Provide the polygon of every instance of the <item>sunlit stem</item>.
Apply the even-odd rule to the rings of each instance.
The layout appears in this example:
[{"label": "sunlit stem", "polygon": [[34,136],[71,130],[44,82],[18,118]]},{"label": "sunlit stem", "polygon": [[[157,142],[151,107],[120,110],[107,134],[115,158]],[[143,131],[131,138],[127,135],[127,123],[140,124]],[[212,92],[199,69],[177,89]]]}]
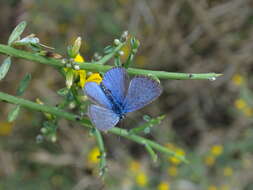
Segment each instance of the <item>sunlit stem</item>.
[{"label": "sunlit stem", "polygon": [[[78,115],[67,112],[60,109],[56,107],[45,105],[38,104],[31,101],[20,98],[1,92],[0,93],[0,100],[15,104],[17,104],[23,107],[38,111],[45,112],[52,114],[56,116],[64,118],[71,121],[75,121],[77,122],[83,126],[90,128],[93,126],[89,120],[90,119],[83,118],[79,120],[80,117]],[[140,144],[144,145],[147,144],[151,147],[157,151],[168,155],[177,157],[180,160],[186,163],[188,162],[185,158],[184,156],[178,155],[173,151],[172,150],[157,143],[153,141],[137,135],[133,134],[128,134],[130,133],[126,130],[115,127],[107,131],[109,132],[117,135],[122,136]]]}]

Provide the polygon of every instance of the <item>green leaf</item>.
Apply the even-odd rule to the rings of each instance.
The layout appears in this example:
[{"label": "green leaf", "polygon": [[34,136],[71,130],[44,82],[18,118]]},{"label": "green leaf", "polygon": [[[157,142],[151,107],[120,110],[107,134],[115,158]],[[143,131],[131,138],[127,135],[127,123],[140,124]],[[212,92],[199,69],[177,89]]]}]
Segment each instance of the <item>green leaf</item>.
[{"label": "green leaf", "polygon": [[13,122],[17,117],[19,113],[20,109],[20,105],[15,106],[9,113],[8,116],[8,122]]},{"label": "green leaf", "polygon": [[25,21],[22,21],[22,22],[18,24],[12,32],[8,40],[8,45],[12,45],[15,41],[20,39],[20,36],[23,32],[27,24]]},{"label": "green leaf", "polygon": [[2,80],[6,75],[9,70],[11,63],[11,58],[10,57],[6,58],[3,62],[3,63],[0,67],[0,80]]},{"label": "green leaf", "polygon": [[110,46],[106,46],[103,51],[104,51],[105,54],[109,54],[109,53],[113,52],[114,48],[113,46],[109,45]]},{"label": "green leaf", "polygon": [[65,96],[69,93],[69,89],[65,88],[61,88],[63,89],[59,89],[57,92],[57,94],[61,96]]},{"label": "green leaf", "polygon": [[17,96],[19,96],[23,95],[24,92],[28,86],[29,83],[31,79],[31,74],[26,74],[24,78],[23,78],[19,84],[19,86],[17,90]]}]

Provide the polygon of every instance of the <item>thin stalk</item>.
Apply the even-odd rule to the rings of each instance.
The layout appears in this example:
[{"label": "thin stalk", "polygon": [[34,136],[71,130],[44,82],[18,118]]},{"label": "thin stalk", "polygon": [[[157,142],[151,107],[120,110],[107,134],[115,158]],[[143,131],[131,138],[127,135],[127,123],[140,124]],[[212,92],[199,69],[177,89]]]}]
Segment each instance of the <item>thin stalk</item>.
[{"label": "thin stalk", "polygon": [[103,140],[102,136],[100,132],[100,131],[95,128],[94,129],[94,135],[96,139],[97,143],[100,153],[100,158],[99,156],[100,160],[99,168],[100,170],[100,176],[103,176],[105,174],[106,168],[106,153]]},{"label": "thin stalk", "polygon": [[[45,112],[64,118],[71,121],[75,121],[82,125],[83,126],[91,128],[92,126],[89,120],[84,118],[80,121],[78,120],[79,116],[62,110],[58,108],[51,106],[38,104],[31,101],[20,98],[1,92],[0,93],[0,100],[15,104],[34,110],[38,111]],[[144,145],[147,144],[154,149],[162,153],[164,153],[171,156],[171,155],[176,157],[182,161],[186,163],[187,163],[187,161],[184,156],[177,155],[175,152],[153,141],[140,136],[134,134],[130,134],[127,130],[115,127],[107,131],[116,135],[122,136],[140,144]]]},{"label": "thin stalk", "polygon": [[[155,76],[161,79],[167,79],[184,80],[188,79],[189,80],[202,80],[200,79],[207,80],[214,80],[218,77],[222,75],[221,74],[213,73],[203,73],[199,74],[195,73],[178,73],[174,72],[156,71],[146,70],[142,69],[130,68],[127,70],[129,74],[138,75],[150,75]],[[37,54],[21,50],[16,49],[5,45],[0,44],[0,53],[8,55],[15,57],[24,59],[32,61],[57,67],[64,67],[65,65],[58,59],[47,58]],[[104,56],[102,59],[96,62],[88,62],[80,63],[80,68],[89,71],[104,72],[113,67],[108,65],[102,65],[107,62],[121,49],[124,44],[125,43],[122,43],[116,47],[113,52]]]}]

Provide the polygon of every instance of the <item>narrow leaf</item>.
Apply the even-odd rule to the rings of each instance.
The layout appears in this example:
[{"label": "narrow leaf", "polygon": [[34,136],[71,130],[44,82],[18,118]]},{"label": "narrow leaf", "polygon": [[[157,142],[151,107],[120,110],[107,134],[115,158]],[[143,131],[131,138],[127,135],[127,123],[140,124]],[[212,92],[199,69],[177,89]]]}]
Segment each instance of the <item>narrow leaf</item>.
[{"label": "narrow leaf", "polygon": [[19,113],[20,109],[20,105],[15,106],[9,113],[8,116],[8,122],[14,122],[12,121],[16,120],[17,117]]},{"label": "narrow leaf", "polygon": [[17,90],[17,96],[19,96],[23,95],[24,92],[28,86],[29,83],[31,79],[31,74],[26,74],[24,78],[23,78],[19,84],[19,86]]},{"label": "narrow leaf", "polygon": [[20,39],[20,36],[23,32],[27,24],[25,21],[22,21],[22,22],[18,24],[12,32],[8,40],[8,45],[12,45],[15,41]]},{"label": "narrow leaf", "polygon": [[2,80],[6,75],[9,70],[11,63],[11,58],[9,57],[5,59],[0,67],[0,80]]},{"label": "narrow leaf", "polygon": [[69,90],[70,89],[65,88],[61,88],[63,89],[59,89],[57,92],[58,95],[62,96],[66,96],[68,94]]}]

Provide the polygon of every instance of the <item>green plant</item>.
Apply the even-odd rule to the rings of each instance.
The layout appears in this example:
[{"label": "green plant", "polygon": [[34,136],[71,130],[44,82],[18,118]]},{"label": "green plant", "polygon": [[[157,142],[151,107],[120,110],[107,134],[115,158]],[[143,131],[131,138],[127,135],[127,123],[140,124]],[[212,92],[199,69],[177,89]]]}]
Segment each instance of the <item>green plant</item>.
[{"label": "green plant", "polygon": [[[114,65],[125,67],[128,73],[133,75],[138,74],[151,76],[157,79],[172,79],[181,80],[206,79],[212,81],[221,74],[211,73],[198,74],[192,73],[178,73],[130,68],[134,62],[134,57],[140,44],[136,38],[132,37],[129,39],[128,33],[124,32],[119,39],[115,39],[112,45],[108,46],[104,49],[104,56],[98,56],[97,54],[91,62],[77,60],[81,43],[81,38],[77,38],[73,45],[67,47],[67,58],[62,58],[62,56],[48,50],[53,48],[41,44],[39,39],[33,34],[27,36],[23,38],[20,37],[26,26],[26,22],[21,22],[13,31],[8,40],[8,45],[0,44],[0,53],[4,54],[9,56],[4,61],[0,68],[0,80],[5,77],[11,65],[11,57],[24,59],[47,65],[52,66],[61,74],[66,82],[66,88],[60,89],[57,93],[64,98],[59,102],[57,107],[46,105],[38,100],[37,103],[18,97],[23,95],[31,79],[31,74],[26,75],[20,83],[19,87],[15,96],[0,92],[0,99],[16,105],[9,114],[8,120],[12,121],[16,119],[22,107],[43,112],[46,118],[44,122],[41,131],[47,138],[54,142],[57,140],[56,132],[57,132],[59,118],[64,118],[71,121],[76,122],[87,128],[96,139],[100,152],[100,174],[104,175],[106,167],[106,153],[101,132],[92,126],[88,118],[66,111],[66,107],[75,107],[80,114],[85,111],[87,104],[87,100],[80,91],[84,84],[89,78],[86,79],[86,71],[103,73],[114,66],[104,65],[114,58]],[[148,133],[150,128],[160,123],[164,117],[162,116],[155,118],[150,118],[146,119],[146,123],[129,131],[115,127],[107,131],[116,135],[122,136],[143,145],[151,156],[155,162],[157,159],[156,151],[173,156],[182,161],[187,162],[184,156],[180,155],[166,147],[163,146],[154,141],[141,136],[140,133],[144,132]],[[125,62],[120,59],[123,54],[121,50],[126,43],[130,43],[130,51]],[[93,73],[90,80],[101,80],[99,73]],[[20,50],[19,47],[24,47],[29,50]]]}]

